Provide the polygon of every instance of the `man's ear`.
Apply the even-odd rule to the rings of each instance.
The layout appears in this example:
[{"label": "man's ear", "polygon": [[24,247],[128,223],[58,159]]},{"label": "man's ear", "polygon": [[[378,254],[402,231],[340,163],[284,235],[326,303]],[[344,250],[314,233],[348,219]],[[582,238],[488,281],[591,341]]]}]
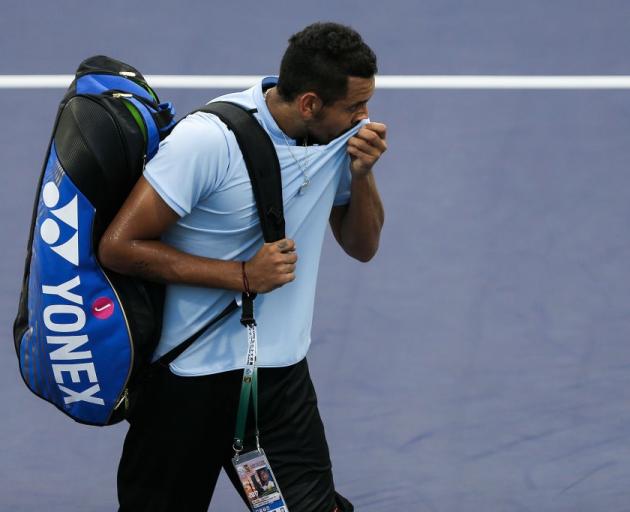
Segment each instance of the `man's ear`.
[{"label": "man's ear", "polygon": [[309,120],[314,118],[318,115],[321,110],[323,106],[323,102],[316,93],[312,92],[307,92],[300,95],[297,102],[300,114],[304,120]]}]

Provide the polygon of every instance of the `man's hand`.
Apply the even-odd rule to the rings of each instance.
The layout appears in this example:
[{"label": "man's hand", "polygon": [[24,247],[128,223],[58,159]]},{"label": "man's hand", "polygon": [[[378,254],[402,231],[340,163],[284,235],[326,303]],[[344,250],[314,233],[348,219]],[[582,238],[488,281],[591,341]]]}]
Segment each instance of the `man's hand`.
[{"label": "man's hand", "polygon": [[294,280],[296,263],[298,258],[295,249],[295,241],[288,239],[283,239],[276,242],[270,243],[265,243],[253,258],[246,263],[245,268],[249,282],[250,288],[252,292],[261,293],[269,292]]},{"label": "man's hand", "polygon": [[385,125],[381,123],[371,122],[362,127],[355,136],[349,139],[347,149],[347,151],[351,158],[351,171],[353,176],[361,177],[367,175],[381,155],[387,150],[386,133],[387,129]]}]

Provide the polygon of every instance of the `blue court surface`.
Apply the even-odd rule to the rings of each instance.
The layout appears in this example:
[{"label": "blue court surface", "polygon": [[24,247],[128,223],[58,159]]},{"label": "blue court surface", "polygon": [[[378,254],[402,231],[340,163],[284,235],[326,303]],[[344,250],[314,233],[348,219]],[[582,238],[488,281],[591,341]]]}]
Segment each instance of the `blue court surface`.
[{"label": "blue court surface", "polygon": [[[310,363],[331,450],[337,487],[362,512],[403,510],[417,512],[630,512],[630,90],[444,90],[380,89],[371,103],[371,118],[389,125],[389,149],[375,170],[387,213],[380,253],[368,265],[352,261],[327,237],[320,273]],[[289,35],[316,20],[333,20],[353,25],[376,51],[382,75],[630,75],[630,3],[619,0],[477,0],[302,2],[279,1],[226,3],[204,1],[94,2],[4,0],[0,17],[0,74],[71,74],[83,58],[100,52],[127,61],[148,74],[259,75],[276,73]],[[0,152],[3,164],[3,185],[0,189],[2,256],[0,260],[0,315],[3,332],[0,356],[0,512],[62,512],[116,510],[115,474],[126,426],[99,429],[76,424],[26,390],[19,375],[10,328],[16,311],[35,187],[62,89],[0,89]],[[224,90],[158,89],[183,114]],[[210,510],[225,512],[245,510],[226,479],[221,478]]]}]

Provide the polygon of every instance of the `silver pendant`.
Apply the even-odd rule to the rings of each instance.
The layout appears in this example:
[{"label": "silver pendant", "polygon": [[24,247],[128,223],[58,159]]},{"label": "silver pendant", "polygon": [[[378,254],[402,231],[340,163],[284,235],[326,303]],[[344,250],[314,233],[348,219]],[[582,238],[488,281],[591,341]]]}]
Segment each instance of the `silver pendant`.
[{"label": "silver pendant", "polygon": [[299,188],[298,191],[298,195],[304,195],[307,189],[310,184],[310,180],[306,179],[303,183]]}]

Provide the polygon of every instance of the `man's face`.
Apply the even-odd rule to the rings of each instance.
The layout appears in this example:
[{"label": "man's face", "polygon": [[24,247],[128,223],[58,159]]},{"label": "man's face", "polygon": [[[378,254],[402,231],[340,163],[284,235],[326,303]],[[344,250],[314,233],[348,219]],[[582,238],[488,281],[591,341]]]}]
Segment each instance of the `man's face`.
[{"label": "man's face", "polygon": [[263,470],[260,471],[260,476],[262,483],[265,483],[269,481],[269,475],[267,471],[263,469]]},{"label": "man's face", "polygon": [[320,144],[327,144],[355,125],[369,116],[367,104],[374,91],[375,85],[375,78],[348,77],[348,84],[347,93],[345,97],[323,107],[310,122],[308,128],[308,135]]}]

